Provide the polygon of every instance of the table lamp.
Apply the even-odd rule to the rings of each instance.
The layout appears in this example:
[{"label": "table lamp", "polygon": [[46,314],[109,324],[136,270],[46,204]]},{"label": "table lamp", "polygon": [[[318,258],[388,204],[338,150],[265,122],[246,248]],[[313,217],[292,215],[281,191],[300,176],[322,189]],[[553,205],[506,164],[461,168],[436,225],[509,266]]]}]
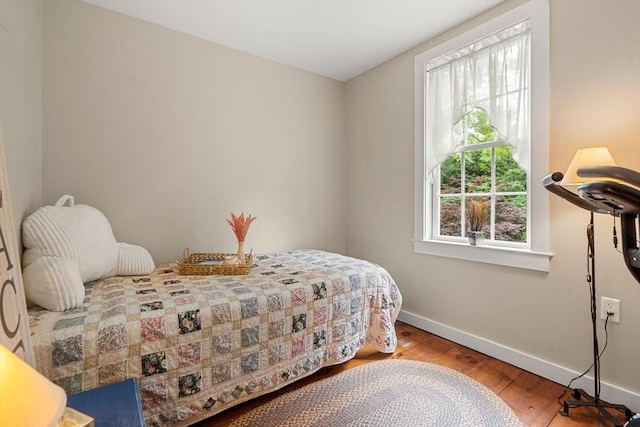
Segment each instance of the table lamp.
[{"label": "table lamp", "polygon": [[561,182],[562,185],[579,185],[593,180],[593,178],[582,177],[578,175],[578,169],[583,167],[598,166],[617,166],[607,147],[591,147],[577,150],[564,175],[564,177]]},{"label": "table lamp", "polygon": [[64,390],[50,381],[17,356],[4,346],[0,344],[0,425],[7,426],[54,426],[62,416],[65,408],[67,398]]},{"label": "table lamp", "polygon": [[65,408],[67,397],[63,389],[49,380],[4,346],[0,344],[0,426],[23,427],[44,427],[88,425],[93,425],[93,419],[70,408]]}]

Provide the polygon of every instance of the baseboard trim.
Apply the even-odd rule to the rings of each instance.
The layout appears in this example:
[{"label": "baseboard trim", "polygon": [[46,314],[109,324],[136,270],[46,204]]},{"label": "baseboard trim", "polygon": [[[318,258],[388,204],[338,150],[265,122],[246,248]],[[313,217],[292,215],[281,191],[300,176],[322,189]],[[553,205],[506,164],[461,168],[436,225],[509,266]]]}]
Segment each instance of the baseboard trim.
[{"label": "baseboard trim", "polygon": [[[579,375],[580,373],[492,341],[471,334],[401,309],[398,320],[482,353],[503,361],[540,376],[563,385],[568,384],[571,379]],[[601,381],[600,398],[606,401],[624,405],[635,412],[640,412],[640,394],[631,391],[605,382]],[[585,376],[573,382],[572,388],[582,388],[588,393],[593,391],[593,377]]]}]

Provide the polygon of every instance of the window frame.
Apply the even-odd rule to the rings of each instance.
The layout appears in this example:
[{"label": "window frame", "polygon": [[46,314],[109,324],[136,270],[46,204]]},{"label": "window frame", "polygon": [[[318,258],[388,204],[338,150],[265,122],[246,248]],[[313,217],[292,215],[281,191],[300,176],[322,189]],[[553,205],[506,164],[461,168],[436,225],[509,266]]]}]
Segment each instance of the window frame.
[{"label": "window frame", "polygon": [[[431,48],[415,57],[415,146],[414,223],[414,252],[418,253],[548,272],[550,267],[550,260],[553,255],[550,251],[549,197],[541,183],[548,172],[549,156],[549,8],[547,0],[532,0],[504,13],[460,35]],[[434,205],[436,195],[433,188],[434,183],[428,182],[425,167],[425,64],[435,58],[462,47],[523,20],[531,18],[531,165],[527,175],[527,187],[529,192],[528,227],[529,244],[526,248],[497,245],[470,246],[467,242],[439,240],[433,238]]]}]

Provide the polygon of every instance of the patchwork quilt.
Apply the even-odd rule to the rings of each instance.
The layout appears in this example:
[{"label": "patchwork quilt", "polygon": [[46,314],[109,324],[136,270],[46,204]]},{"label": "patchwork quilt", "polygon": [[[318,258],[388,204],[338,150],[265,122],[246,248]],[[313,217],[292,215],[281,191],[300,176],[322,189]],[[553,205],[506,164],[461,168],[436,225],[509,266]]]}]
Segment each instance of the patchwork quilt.
[{"label": "patchwork quilt", "polygon": [[393,279],[384,268],[367,261],[316,250],[297,250],[255,256],[250,274],[243,276],[180,276],[177,264],[160,265],[151,275],[107,278],[87,284],[85,301],[81,307],[63,312],[52,312],[36,307],[28,310],[37,369],[71,394],[134,377],[139,379],[144,415],[149,426],[191,424],[251,398],[277,389],[327,366],[350,360],[361,347],[368,345],[382,352],[393,352],[396,346],[394,326],[403,299]]}]

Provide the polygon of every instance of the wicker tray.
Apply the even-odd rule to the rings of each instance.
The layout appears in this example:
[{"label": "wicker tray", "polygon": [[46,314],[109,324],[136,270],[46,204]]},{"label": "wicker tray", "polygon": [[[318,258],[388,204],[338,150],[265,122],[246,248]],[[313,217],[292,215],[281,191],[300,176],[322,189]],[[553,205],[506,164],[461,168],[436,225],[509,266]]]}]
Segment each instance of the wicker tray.
[{"label": "wicker tray", "polygon": [[245,264],[224,264],[225,257],[237,255],[230,253],[196,253],[190,254],[188,248],[183,251],[184,258],[178,262],[180,275],[245,275],[249,273],[253,262],[252,252],[245,256]]}]

